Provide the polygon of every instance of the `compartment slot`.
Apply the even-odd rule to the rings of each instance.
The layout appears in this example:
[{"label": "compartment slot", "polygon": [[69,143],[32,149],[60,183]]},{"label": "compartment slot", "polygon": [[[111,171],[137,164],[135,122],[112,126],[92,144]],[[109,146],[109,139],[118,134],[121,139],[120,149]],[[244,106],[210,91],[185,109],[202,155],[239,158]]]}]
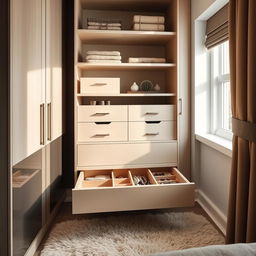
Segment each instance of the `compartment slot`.
[{"label": "compartment slot", "polygon": [[133,185],[131,177],[129,175],[129,170],[125,170],[125,169],[123,170],[113,170],[113,179],[114,183],[113,183],[115,187],[126,186],[131,186]]},{"label": "compartment slot", "polygon": [[137,186],[150,185],[157,184],[156,180],[154,179],[153,178],[151,174],[149,169],[132,169],[131,172],[134,185]]}]

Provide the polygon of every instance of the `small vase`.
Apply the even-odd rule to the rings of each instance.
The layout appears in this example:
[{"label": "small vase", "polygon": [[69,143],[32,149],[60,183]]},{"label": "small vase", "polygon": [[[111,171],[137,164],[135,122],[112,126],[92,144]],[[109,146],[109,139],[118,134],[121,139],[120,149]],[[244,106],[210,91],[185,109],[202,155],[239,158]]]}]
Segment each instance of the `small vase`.
[{"label": "small vase", "polygon": [[160,88],[159,84],[156,84],[154,87],[154,91],[160,91],[161,88]]},{"label": "small vase", "polygon": [[131,91],[139,91],[139,87],[136,83],[135,81],[131,87],[130,86]]}]

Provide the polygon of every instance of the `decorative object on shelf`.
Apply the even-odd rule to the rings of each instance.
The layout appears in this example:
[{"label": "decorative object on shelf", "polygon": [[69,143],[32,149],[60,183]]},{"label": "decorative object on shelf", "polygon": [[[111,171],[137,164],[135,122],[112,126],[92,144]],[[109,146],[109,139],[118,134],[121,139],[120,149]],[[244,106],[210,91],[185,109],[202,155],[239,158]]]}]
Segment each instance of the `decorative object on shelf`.
[{"label": "decorative object on shelf", "polygon": [[105,105],[105,101],[97,101],[97,105]]},{"label": "decorative object on shelf", "polygon": [[88,18],[87,21],[87,29],[94,30],[121,30],[122,24],[121,25],[121,20],[113,19],[108,19],[92,18]]},{"label": "decorative object on shelf", "polygon": [[116,63],[120,64],[121,62],[121,55],[119,51],[88,51],[86,56],[84,60],[85,61],[88,63]]},{"label": "decorative object on shelf", "polygon": [[105,103],[105,105],[111,105],[111,101],[110,100],[106,100]]},{"label": "decorative object on shelf", "polygon": [[96,101],[95,100],[91,100],[93,101],[90,101],[90,105],[96,105]]},{"label": "decorative object on shelf", "polygon": [[131,91],[135,92],[139,91],[139,86],[135,81],[130,88],[131,90]]},{"label": "decorative object on shelf", "polygon": [[140,90],[143,91],[152,91],[153,89],[153,83],[152,82],[148,80],[145,80],[141,82],[140,86]]},{"label": "decorative object on shelf", "polygon": [[153,91],[160,91],[161,89],[159,85],[160,84],[156,84],[153,89],[155,90]]},{"label": "decorative object on shelf", "polygon": [[163,16],[149,16],[139,15],[135,15],[133,18],[133,30],[146,31],[164,31],[165,29],[165,24],[164,26],[165,21],[165,17]]},{"label": "decorative object on shelf", "polygon": [[162,58],[146,57],[129,57],[128,60],[129,63],[166,63],[166,58]]}]

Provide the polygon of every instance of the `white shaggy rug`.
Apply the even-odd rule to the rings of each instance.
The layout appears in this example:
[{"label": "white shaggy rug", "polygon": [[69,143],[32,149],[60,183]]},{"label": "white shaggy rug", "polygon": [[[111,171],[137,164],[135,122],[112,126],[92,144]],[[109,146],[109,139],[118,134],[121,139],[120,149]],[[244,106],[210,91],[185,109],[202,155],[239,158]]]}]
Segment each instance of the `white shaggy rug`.
[{"label": "white shaggy rug", "polygon": [[212,225],[203,216],[188,212],[184,213],[176,212],[171,213],[139,214],[131,214],[114,216],[112,215],[104,217],[97,216],[93,218],[72,220],[59,223],[54,226],[50,233],[41,253],[42,256],[135,256],[148,255],[154,253],[194,247],[218,244],[224,244],[224,239]]}]

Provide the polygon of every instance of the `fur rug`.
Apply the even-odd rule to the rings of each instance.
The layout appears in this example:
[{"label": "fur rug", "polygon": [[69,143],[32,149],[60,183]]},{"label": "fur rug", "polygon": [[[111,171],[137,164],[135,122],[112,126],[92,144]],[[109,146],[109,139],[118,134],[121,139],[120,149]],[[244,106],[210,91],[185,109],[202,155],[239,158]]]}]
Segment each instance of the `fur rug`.
[{"label": "fur rug", "polygon": [[52,229],[44,245],[41,256],[135,256],[148,255],[154,253],[201,246],[220,244],[224,244],[224,237],[215,229],[211,223],[202,216],[189,212],[182,213],[178,212],[172,212],[170,213],[155,213],[130,214],[114,216],[113,215],[102,217],[99,215],[93,218],[72,220],[58,223]]}]

